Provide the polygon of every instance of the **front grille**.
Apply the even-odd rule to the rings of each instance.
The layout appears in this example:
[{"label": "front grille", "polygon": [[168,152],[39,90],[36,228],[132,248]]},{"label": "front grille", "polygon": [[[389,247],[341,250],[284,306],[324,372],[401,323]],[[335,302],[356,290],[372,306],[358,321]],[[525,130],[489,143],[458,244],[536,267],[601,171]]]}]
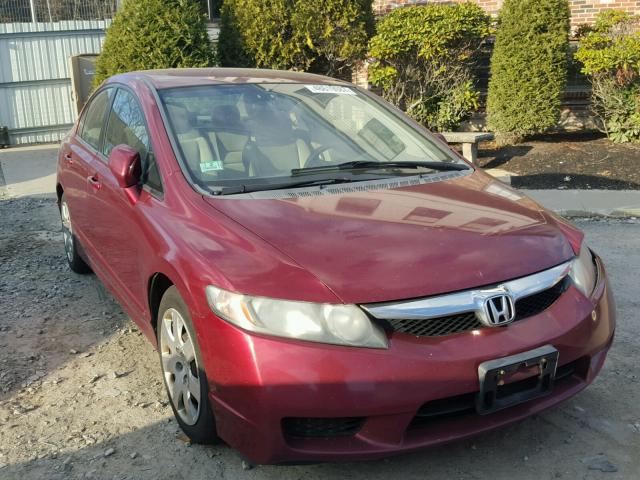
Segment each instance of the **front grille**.
[{"label": "front grille", "polygon": [[[382,321],[383,325],[392,332],[398,332],[418,337],[440,337],[483,328],[485,327],[472,312],[458,314],[430,319],[394,319]],[[515,304],[516,317],[515,322],[538,314],[550,307],[561,295],[567,288],[568,277],[552,287],[532,295],[519,299]]]},{"label": "front grille", "polygon": [[360,429],[365,421],[364,417],[313,418],[308,417],[290,417],[282,419],[282,425],[285,435],[289,437],[306,438],[346,437],[355,435]]},{"label": "front grille", "polygon": [[444,336],[471,330],[482,328],[483,326],[473,312],[432,319],[397,319],[388,321],[392,331],[399,332],[419,337],[433,337]]},{"label": "front grille", "polygon": [[565,277],[565,279],[554,286],[530,296],[519,299],[515,304],[516,317],[516,321],[524,319],[538,314],[550,307],[561,295],[567,288],[568,277]]}]

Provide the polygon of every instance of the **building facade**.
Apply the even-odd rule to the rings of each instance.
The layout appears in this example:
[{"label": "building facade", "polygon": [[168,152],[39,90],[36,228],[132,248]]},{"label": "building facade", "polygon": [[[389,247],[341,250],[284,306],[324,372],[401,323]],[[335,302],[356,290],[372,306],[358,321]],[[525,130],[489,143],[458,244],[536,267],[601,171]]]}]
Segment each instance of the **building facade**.
[{"label": "building facade", "polygon": [[[594,22],[597,14],[604,10],[615,9],[623,10],[635,14],[640,14],[640,0],[569,0],[572,15],[571,22],[573,28],[585,23],[590,24]],[[464,0],[374,0],[373,7],[376,15],[382,15],[399,6],[432,3],[450,3],[461,2]],[[493,16],[496,16],[504,0],[475,0],[483,9]]]}]

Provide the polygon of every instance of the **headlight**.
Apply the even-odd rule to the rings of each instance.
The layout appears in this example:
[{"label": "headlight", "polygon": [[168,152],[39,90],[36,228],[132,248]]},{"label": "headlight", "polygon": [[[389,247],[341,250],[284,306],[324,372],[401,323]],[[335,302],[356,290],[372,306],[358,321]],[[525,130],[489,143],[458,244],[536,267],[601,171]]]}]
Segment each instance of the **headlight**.
[{"label": "headlight", "polygon": [[590,297],[595,287],[597,278],[597,271],[593,256],[590,250],[583,241],[579,254],[574,260],[571,268],[570,275],[575,285],[585,296]]},{"label": "headlight", "polygon": [[249,331],[277,336],[324,343],[375,348],[387,348],[387,339],[385,333],[371,322],[364,312],[355,305],[339,305],[280,300],[262,297],[255,297],[229,292],[213,286],[208,286],[205,291],[211,309],[222,318],[239,327]]}]

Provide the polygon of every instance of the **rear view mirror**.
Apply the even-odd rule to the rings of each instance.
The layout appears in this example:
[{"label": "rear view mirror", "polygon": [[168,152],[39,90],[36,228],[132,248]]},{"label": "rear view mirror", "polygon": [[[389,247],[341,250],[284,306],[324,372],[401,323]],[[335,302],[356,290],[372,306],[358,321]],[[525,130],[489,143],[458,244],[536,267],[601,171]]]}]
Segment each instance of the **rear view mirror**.
[{"label": "rear view mirror", "polygon": [[395,135],[392,131],[378,120],[374,118],[367,122],[367,123],[358,133],[358,135],[372,145],[388,159],[394,158],[405,150],[406,146],[402,140]]},{"label": "rear view mirror", "polygon": [[138,185],[140,181],[142,172],[141,165],[140,156],[137,150],[125,144],[121,144],[113,148],[109,156],[108,163],[110,169],[121,188],[127,188]]}]

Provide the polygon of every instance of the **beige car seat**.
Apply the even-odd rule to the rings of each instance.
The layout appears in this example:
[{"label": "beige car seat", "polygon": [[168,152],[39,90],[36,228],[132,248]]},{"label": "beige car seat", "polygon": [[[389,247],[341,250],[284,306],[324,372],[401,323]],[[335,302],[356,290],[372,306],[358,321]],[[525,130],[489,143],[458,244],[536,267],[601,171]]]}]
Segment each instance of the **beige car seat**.
[{"label": "beige car seat", "polygon": [[249,139],[249,133],[246,125],[242,122],[239,110],[236,105],[219,105],[213,109],[212,114],[214,125],[214,132],[209,133],[209,139],[212,144],[216,145],[216,143],[222,159],[225,171],[229,171],[247,174],[243,161],[243,152]]},{"label": "beige car seat", "polygon": [[262,177],[283,176],[289,176],[292,169],[302,168],[311,153],[311,149],[307,142],[296,133],[289,118],[283,112],[272,112],[266,109],[253,117],[251,136],[243,152],[243,162],[251,175]]},{"label": "beige car seat", "polygon": [[198,130],[193,127],[189,119],[189,114],[186,108],[176,105],[167,105],[175,133],[185,160],[193,173],[200,178],[214,177],[218,177],[218,171],[202,171],[201,164],[219,161],[220,156],[215,142],[210,143]]}]

